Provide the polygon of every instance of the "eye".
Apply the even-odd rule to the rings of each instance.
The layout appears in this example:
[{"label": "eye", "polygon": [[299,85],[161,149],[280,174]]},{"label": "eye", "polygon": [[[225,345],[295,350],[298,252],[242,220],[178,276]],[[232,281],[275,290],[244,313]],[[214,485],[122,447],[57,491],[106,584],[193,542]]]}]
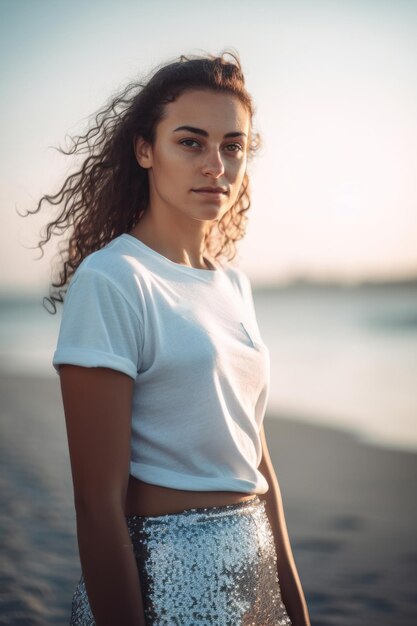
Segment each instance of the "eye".
[{"label": "eye", "polygon": [[234,143],[230,144],[227,144],[225,147],[228,152],[237,153],[243,150],[243,146],[238,143]]},{"label": "eye", "polygon": [[[184,139],[179,142],[180,144],[186,146],[184,147],[188,147],[192,148],[200,145],[198,141],[194,139]],[[195,145],[192,145],[193,144]]]}]

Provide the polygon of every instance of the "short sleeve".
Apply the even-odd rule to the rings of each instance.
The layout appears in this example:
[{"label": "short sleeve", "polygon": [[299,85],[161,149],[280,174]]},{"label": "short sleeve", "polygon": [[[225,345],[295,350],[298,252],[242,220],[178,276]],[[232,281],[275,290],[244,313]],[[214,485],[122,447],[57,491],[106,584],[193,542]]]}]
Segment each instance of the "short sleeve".
[{"label": "short sleeve", "polygon": [[57,344],[52,363],[58,374],[60,364],[70,364],[88,367],[107,367],[125,373],[135,379],[139,370],[142,351],[142,326],[140,314],[126,298],[118,286],[104,274],[95,270],[83,269],[74,276],[66,294]]}]

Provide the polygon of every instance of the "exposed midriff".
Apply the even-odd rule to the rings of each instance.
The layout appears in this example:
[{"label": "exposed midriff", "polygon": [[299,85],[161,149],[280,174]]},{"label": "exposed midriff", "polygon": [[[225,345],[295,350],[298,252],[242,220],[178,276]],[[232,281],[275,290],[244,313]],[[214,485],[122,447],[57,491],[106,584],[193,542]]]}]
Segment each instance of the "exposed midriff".
[{"label": "exposed midriff", "polygon": [[125,515],[154,516],[180,512],[192,508],[202,508],[216,506],[221,506],[236,503],[253,498],[255,494],[226,491],[198,491],[180,490],[147,483],[135,478],[130,474],[128,486],[125,509]]}]

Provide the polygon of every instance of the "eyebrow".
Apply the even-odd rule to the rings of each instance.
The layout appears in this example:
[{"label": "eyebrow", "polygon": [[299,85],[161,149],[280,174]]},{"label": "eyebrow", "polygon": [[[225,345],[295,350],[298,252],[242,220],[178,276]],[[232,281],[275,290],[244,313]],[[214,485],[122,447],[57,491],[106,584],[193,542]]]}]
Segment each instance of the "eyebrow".
[{"label": "eyebrow", "polygon": [[[173,132],[182,131],[186,131],[206,137],[208,137],[209,133],[205,130],[185,125],[186,126],[181,126],[175,129]],[[236,131],[237,132],[232,132],[224,134],[224,138],[227,138],[245,136],[246,138],[246,134],[244,132]]]}]

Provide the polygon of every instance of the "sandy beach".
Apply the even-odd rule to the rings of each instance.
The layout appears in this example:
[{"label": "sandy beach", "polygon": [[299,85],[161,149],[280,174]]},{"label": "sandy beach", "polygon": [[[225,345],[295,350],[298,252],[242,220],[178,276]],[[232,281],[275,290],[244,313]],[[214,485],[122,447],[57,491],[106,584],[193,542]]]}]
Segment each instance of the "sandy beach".
[{"label": "sandy beach", "polygon": [[[390,625],[413,626],[417,623],[417,550],[415,546],[417,465],[417,454],[387,450],[363,444],[349,434],[304,423],[302,416],[268,415],[264,418],[269,447],[283,496],[286,518],[295,558],[314,626],[386,626]],[[58,378],[54,379],[1,375],[0,380],[1,414],[1,502],[0,525],[1,548],[0,623],[16,626],[60,626],[68,623],[72,593],[80,573],[76,540],[70,469]]]}]

